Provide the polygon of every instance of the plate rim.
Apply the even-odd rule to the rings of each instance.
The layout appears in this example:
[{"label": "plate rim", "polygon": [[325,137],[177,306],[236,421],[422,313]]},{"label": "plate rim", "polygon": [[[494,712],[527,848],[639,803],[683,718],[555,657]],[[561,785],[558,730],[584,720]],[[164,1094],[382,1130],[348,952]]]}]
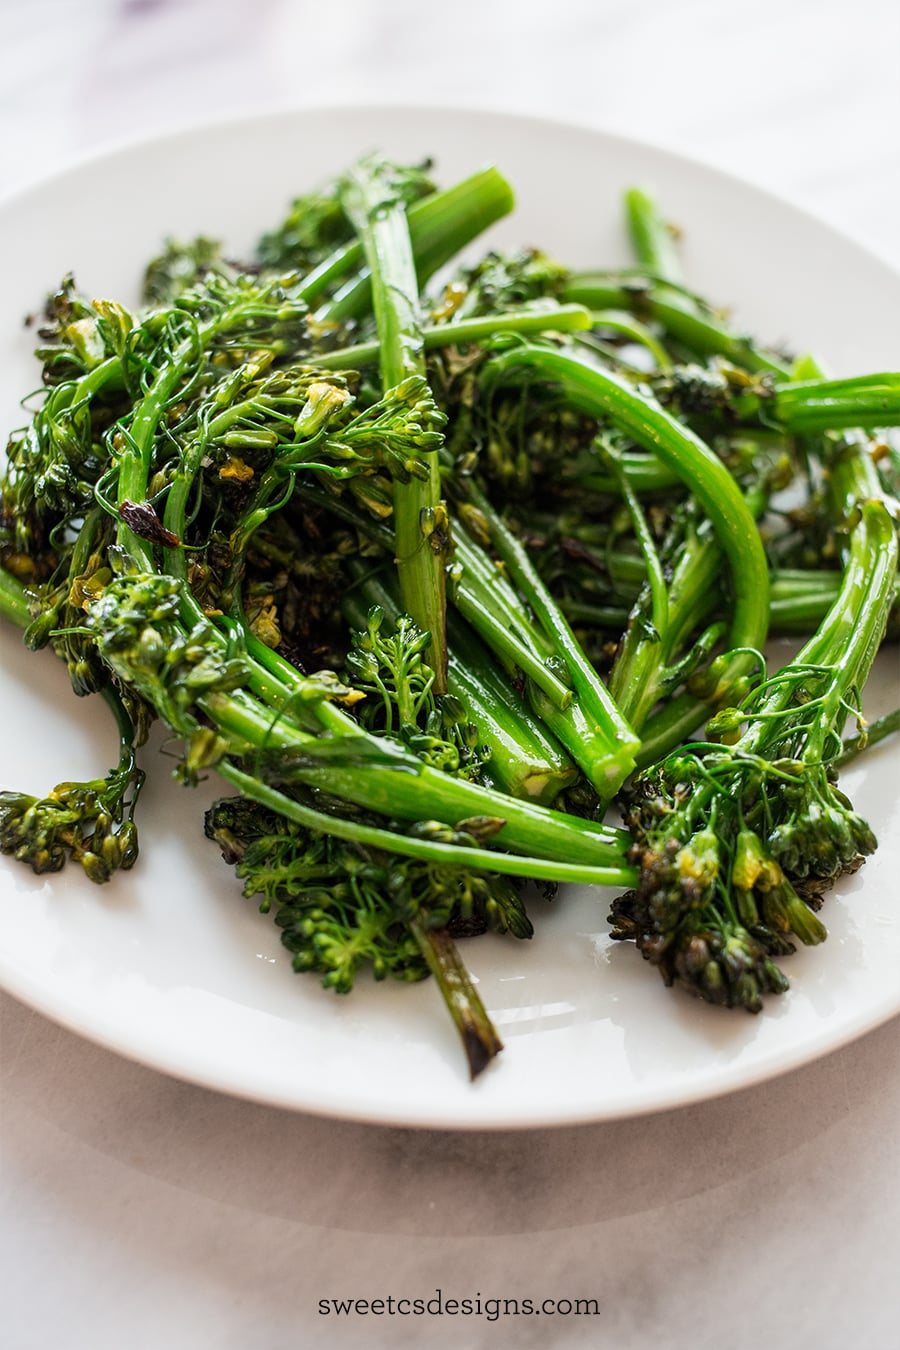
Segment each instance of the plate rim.
[{"label": "plate rim", "polygon": [[[11,970],[4,951],[0,951],[0,985],[13,997],[72,1032],[126,1058],[167,1075],[227,1095],[313,1115],[363,1123],[434,1129],[475,1130],[552,1128],[642,1116],[688,1106],[753,1087],[829,1055],[900,1014],[900,994],[892,1000],[887,992],[878,1005],[844,1020],[838,1033],[824,1022],[815,1034],[798,1044],[789,1044],[768,1060],[748,1066],[735,1062],[719,1074],[724,1081],[709,1083],[705,1074],[682,1088],[665,1090],[660,1099],[645,1099],[634,1084],[617,1105],[569,1107],[561,1115],[512,1107],[514,1116],[492,1108],[490,1116],[479,1116],[475,1097],[462,1099],[475,1110],[474,1118],[452,1117],[444,1110],[411,1114],[407,1108],[393,1115],[389,1103],[376,1115],[366,1103],[312,1101],[298,1101],[295,1095],[238,1087],[200,1065],[177,1064],[146,1045],[137,1050],[94,1025],[94,1015],[79,1020],[68,999],[41,998],[30,975]],[[781,212],[789,212],[801,224],[827,233],[839,246],[851,249],[900,281],[900,266],[866,244],[785,196],[709,162],[660,143],[562,117],[448,102],[368,101],[293,105],[187,121],[183,125],[141,135],[111,138],[0,195],[0,226],[6,214],[40,193],[82,173],[154,147],[187,143],[199,136],[220,134],[230,127],[245,127],[338,115],[361,119],[368,113],[394,118],[413,115],[464,116],[476,122],[492,121],[513,128],[541,127],[602,141],[622,152],[651,154],[726,185],[733,184]]]},{"label": "plate rim", "polygon": [[704,158],[651,139],[548,113],[537,114],[475,103],[456,104],[450,101],[368,100],[356,102],[344,100],[304,105],[292,103],[203,118],[189,119],[153,132],[108,137],[76,153],[47,172],[26,177],[0,193],[0,215],[12,205],[66,176],[74,175],[105,160],[140,152],[143,148],[186,140],[232,127],[338,113],[360,115],[370,112],[388,116],[426,114],[451,115],[552,127],[560,131],[598,137],[621,146],[658,154],[693,171],[716,177],[767,200],[770,204],[787,210],[816,229],[823,229],[900,278],[900,262],[786,195]]}]

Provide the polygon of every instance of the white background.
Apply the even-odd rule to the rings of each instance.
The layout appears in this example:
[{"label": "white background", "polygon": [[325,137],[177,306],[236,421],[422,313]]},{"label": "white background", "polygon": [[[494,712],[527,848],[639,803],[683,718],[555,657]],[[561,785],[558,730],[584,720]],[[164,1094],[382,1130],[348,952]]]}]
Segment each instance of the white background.
[{"label": "white background", "polygon": [[[10,1349],[197,1350],[377,1345],[691,1347],[889,1350],[896,1343],[900,1218],[900,1024],[896,1020],[846,1049],[787,1077],[718,1101],[633,1122],[509,1135],[432,1133],[332,1123],[229,1100],[119,1060],[2,998],[2,1323]],[[737,172],[822,215],[900,266],[900,10],[887,0],[714,3],[710,0],[458,1],[451,5],[391,0],[0,0],[0,194],[107,143],[229,115],[288,106],[368,101],[457,103],[558,117],[640,136]],[[319,1317],[316,1302],[323,1297],[432,1297],[439,1286],[447,1297],[598,1298],[600,1317],[526,1319]],[[253,193],[253,168],[248,164],[234,190]]]}]

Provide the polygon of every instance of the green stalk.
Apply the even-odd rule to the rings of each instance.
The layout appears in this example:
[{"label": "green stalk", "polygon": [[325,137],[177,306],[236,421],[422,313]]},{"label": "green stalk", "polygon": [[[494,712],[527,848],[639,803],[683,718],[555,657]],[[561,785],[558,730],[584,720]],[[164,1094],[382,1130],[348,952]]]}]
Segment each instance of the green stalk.
[{"label": "green stalk", "polygon": [[[507,333],[532,335],[549,332],[576,332],[588,330],[591,325],[591,314],[582,305],[566,305],[553,308],[524,310],[465,319],[423,327],[422,340],[426,351],[480,342]],[[315,356],[314,363],[317,369],[337,371],[363,369],[378,362],[380,355],[380,344],[374,341]]]},{"label": "green stalk", "polygon": [[[855,685],[861,691],[884,630],[897,586],[898,539],[866,441],[854,437],[838,447],[829,468],[828,498],[835,520],[847,540],[843,553],[844,567],[837,596],[813,636],[797,656],[796,662],[838,666],[844,671],[845,693]],[[881,614],[881,598],[887,597]]]},{"label": "green stalk", "polygon": [[448,616],[448,631],[450,638],[449,676],[451,693],[456,689],[462,702],[470,708],[480,731],[489,727],[485,737],[492,751],[487,773],[505,792],[546,805],[551,805],[561,791],[578,780],[578,769],[523,702],[514,687],[503,679],[480,642],[455,613]]},{"label": "green stalk", "polygon": [[[670,600],[663,566],[645,515],[623,470],[619,475],[621,493],[631,518],[633,530],[644,561],[646,572],[646,585],[649,596],[649,620],[653,630],[651,637],[655,644],[664,645],[671,656],[671,648],[669,644],[670,616]],[[624,714],[629,717],[621,698],[622,691],[617,692],[611,683],[610,691],[617,700]],[[615,468],[615,459],[611,457]]]},{"label": "green stalk", "polygon": [[624,630],[628,622],[632,602],[619,605],[594,603],[568,597],[561,597],[559,604],[569,622],[574,625],[584,625],[605,630],[617,638]]},{"label": "green stalk", "polygon": [[[117,490],[117,502],[120,507],[125,502],[143,503],[146,498],[151,453],[159,421],[196,357],[196,342],[188,341],[181,344],[173,354],[172,360],[163,367],[154,383],[139,405],[129,429],[130,433],[120,459]],[[153,570],[152,549],[121,519],[117,533],[117,543],[145,570]]]},{"label": "green stalk", "polygon": [[[371,274],[372,293],[380,350],[381,380],[385,393],[410,376],[424,376],[425,370],[415,263],[406,208],[398,201],[390,167],[379,162],[360,165],[352,172],[344,206],[362,241]],[[394,482],[395,551],[403,607],[421,630],[431,636],[426,658],[435,674],[435,693],[447,691],[446,595],[445,568],[449,539],[437,454],[427,456],[428,478]]]},{"label": "green stalk", "polygon": [[609,741],[593,719],[587,714],[579,701],[575,700],[568,709],[561,710],[552,703],[538,686],[528,679],[526,683],[526,697],[533,713],[580,767],[588,780],[603,799],[609,797]]},{"label": "green stalk", "polygon": [[358,240],[353,240],[339,247],[307,274],[300,290],[299,295],[307,304],[311,304],[320,298],[329,287],[352,271],[358,270],[363,261],[363,250]]},{"label": "green stalk", "polygon": [[582,763],[582,767],[601,796],[612,797],[632,770],[639,740],[603,684],[578,642],[561,609],[551,597],[521,542],[512,534],[475,483],[470,479],[466,485],[468,501],[480,515],[489,532],[492,545],[533,613],[547,641],[553,644],[558,657],[567,671],[582,712],[591,723],[605,745],[606,753],[603,758],[593,757],[589,766]]},{"label": "green stalk", "polygon": [[733,647],[760,648],[767,633],[769,581],[767,562],[755,523],[738,486],[724,465],[695,434],[672,417],[653,400],[638,393],[612,373],[589,366],[567,353],[540,346],[521,346],[497,357],[492,364],[493,378],[500,382],[526,367],[561,385],[567,399],[579,410],[598,419],[608,419],[678,474],[709,516],[730,565],[734,606],[728,643]]},{"label": "green stalk", "polygon": [[655,285],[638,276],[631,285],[623,284],[619,275],[600,273],[579,273],[571,277],[562,297],[563,301],[583,304],[592,310],[627,309],[644,321],[655,320],[665,332],[698,356],[720,356],[753,372],[767,372],[784,377],[790,373],[786,364],[773,355],[757,349],[748,338],[736,334],[712,314],[703,310],[693,298],[663,285]]},{"label": "green stalk", "polygon": [[641,748],[638,753],[636,767],[640,772],[661,760],[682,743],[690,739],[709,712],[709,704],[691,694],[682,693],[669,700],[648,719],[642,730]]},{"label": "green stalk", "polygon": [[[770,626],[772,632],[781,634],[808,633],[814,630],[833,602],[840,586],[840,572],[825,569],[779,568],[771,569]],[[626,625],[630,609],[638,598],[647,575],[645,565],[638,555],[619,550],[602,554],[608,569],[608,595],[598,596],[597,601],[569,596],[561,599],[560,604],[571,622],[622,631]],[[629,485],[633,488],[633,481],[629,474]]]},{"label": "green stalk", "polygon": [[30,613],[27,591],[20,581],[0,565],[0,614],[13,623],[23,629],[27,627],[30,621]]},{"label": "green stalk", "polygon": [[[491,755],[487,769],[488,777],[502,792],[548,805],[578,778],[576,769],[529,711],[515,689],[500,675],[487,650],[458,615],[452,612],[448,614],[448,692],[459,699],[478,728],[480,741],[490,747]],[[395,626],[402,610],[382,577],[365,571],[361,564],[355,571],[355,587],[345,595],[341,609],[350,626],[364,631],[368,609],[375,604],[383,610],[390,623]]]},{"label": "green stalk", "polygon": [[868,430],[900,425],[900,373],[890,372],[836,380],[817,380],[777,384],[773,400],[759,400],[757,406],[762,415],[770,414],[791,433],[807,433],[820,431],[862,428]]},{"label": "green stalk", "polygon": [[[449,599],[454,606],[497,657],[511,677],[538,658],[542,669],[555,678],[551,690],[569,692],[546,663],[554,656],[554,642],[534,624],[520,598],[493,562],[464,531],[457,531],[455,539],[455,562]],[[610,738],[606,720],[583,708],[576,696],[570,700],[546,694],[547,675],[542,672],[539,683],[526,679],[526,692],[529,705],[551,735],[566,750],[601,796],[609,791],[611,762],[617,774],[624,772],[622,746]],[[387,550],[391,538],[379,523],[349,510],[337,498],[327,497],[316,487],[298,483],[295,495],[352,524]],[[561,608],[557,607],[560,618],[550,632],[558,633],[565,623]],[[590,667],[593,680],[599,685],[599,679]]]},{"label": "green stalk", "polygon": [[[719,586],[723,552],[710,520],[695,528],[688,522],[685,538],[680,544],[668,588],[664,615],[660,604],[650,606],[651,631],[647,630],[645,600],[632,615],[610,678],[610,689],[625,714],[643,732],[656,703],[682,681],[685,661],[691,669],[700,662],[704,634],[697,639],[693,652],[679,660],[678,654],[684,641],[722,607],[725,599]],[[758,518],[765,509],[769,494],[758,488],[748,493],[747,506],[754,518]],[[696,700],[696,726],[709,711],[709,705]],[[716,680],[710,694],[715,698],[721,694]],[[632,510],[640,510],[632,500]],[[688,704],[682,704],[685,716]]]},{"label": "green stalk", "polygon": [[429,929],[417,918],[410,921],[408,925],[436,982],[458,1032],[465,1051],[472,1081],[485,1069],[487,1065],[503,1048],[503,1044],[491,1021],[453,940],[445,929]]},{"label": "green stalk", "polygon": [[[869,500],[860,504],[860,519],[853,531],[849,556],[837,599],[817,632],[784,671],[811,665],[827,673],[828,683],[823,693],[817,695],[815,716],[811,719],[803,703],[799,704],[796,734],[801,743],[792,755],[813,768],[840,757],[840,735],[849,712],[848,700],[864,686],[881,642],[896,582],[897,540],[892,522],[883,502]],[[765,755],[768,746],[786,744],[782,714],[791,719],[792,684],[776,681],[766,699],[750,716],[748,726],[735,747],[735,754]]]},{"label": "green stalk", "polygon": [[[486,645],[493,651],[510,676],[526,668],[534,672],[538,683],[555,707],[564,708],[572,702],[572,692],[546,663],[553,654],[553,646],[532,622],[523,604],[496,566],[464,532],[456,532],[454,540],[455,558],[449,600]],[[391,534],[381,522],[347,507],[339,498],[325,495],[318,486],[298,481],[295,487],[295,495],[358,529],[387,553],[391,551]]]},{"label": "green stalk", "polygon": [[680,284],[684,279],[673,232],[661,215],[653,199],[641,189],[633,188],[625,194],[626,221],[634,252],[641,266],[665,281]]},{"label": "green stalk", "polygon": [[645,324],[626,312],[617,310],[602,310],[591,313],[591,327],[606,329],[628,338],[634,343],[644,346],[648,350],[655,361],[659,370],[664,372],[672,370],[672,362],[664,347]]},{"label": "green stalk", "polygon": [[638,870],[624,862],[624,843],[621,860],[602,865],[554,861],[529,855],[500,853],[487,849],[450,844],[403,834],[330,814],[306,806],[242,770],[227,758],[217,765],[218,774],[243,794],[302,826],[404,856],[438,863],[472,867],[484,872],[564,883],[621,886],[634,885]]},{"label": "green stalk", "polygon": [[[515,200],[510,185],[495,167],[490,167],[469,177],[453,187],[423,199],[411,206],[408,213],[410,237],[414,251],[418,283],[421,287],[434,273],[487,228],[512,210]],[[352,280],[316,314],[317,319],[327,322],[338,322],[361,318],[372,311],[371,277],[365,272]]]},{"label": "green stalk", "polygon": [[819,719],[810,734],[805,758],[820,759],[825,756],[828,736],[840,735],[848,714],[847,701],[864,686],[882,639],[896,583],[897,539],[893,523],[882,501],[869,501],[860,504],[858,521],[851,536],[850,554],[839,594],[831,611],[842,629],[831,643],[818,643],[814,637],[796,658],[797,665],[806,660],[831,667],[833,674],[831,686],[824,699]]},{"label": "green stalk", "polygon": [[[239,754],[273,752],[272,771],[382,814],[413,822],[432,819],[455,827],[467,819],[485,815],[505,822],[495,837],[499,846],[539,858],[578,862],[601,868],[621,866],[628,838],[625,832],[597,824],[440,773],[396,745],[365,733],[349,715],[327,699],[288,662],[247,633],[248,651],[282,680],[275,707],[266,707],[245,693],[211,694],[197,701],[216,727],[233,741]],[[280,706],[293,695],[319,718],[326,738],[309,736],[280,715]],[[337,749],[333,759],[328,759],[328,746],[332,741]]]},{"label": "green stalk", "polygon": [[770,625],[773,633],[784,634],[808,633],[816,628],[832,605],[840,587],[840,573],[825,571],[807,572],[777,568],[772,574],[772,584],[770,600]]},{"label": "green stalk", "polygon": [[874,746],[887,737],[900,731],[900,707],[866,725],[863,731],[845,739],[843,751],[834,762],[836,768],[843,768],[862,752]]},{"label": "green stalk", "polygon": [[[594,713],[595,700],[589,695],[585,706],[581,695],[560,685],[570,697],[563,700],[553,697],[546,678],[555,657],[556,668],[570,671],[564,657],[545,630],[537,626],[501,571],[487,557],[463,531],[456,536],[456,555],[459,568],[451,592],[452,602],[499,659],[512,679],[525,675],[526,698],[533,712],[567,751],[601,796],[607,794],[611,764],[616,775],[624,768],[619,762],[622,747],[611,738],[602,703],[599,716]],[[515,653],[524,643],[526,652],[540,658],[540,678],[533,678],[533,664]],[[560,605],[560,619],[551,631],[559,634],[566,622]],[[600,679],[593,673],[597,685]]]},{"label": "green stalk", "polygon": [[734,754],[765,754],[770,745],[788,745],[782,713],[791,720],[795,685],[783,677],[792,671],[814,666],[827,674],[827,687],[815,699],[815,715],[811,717],[808,697],[796,706],[796,734],[800,742],[792,755],[813,768],[839,756],[841,734],[854,693],[863,690],[882,639],[897,581],[898,542],[894,524],[882,497],[871,495],[878,483],[865,444],[856,442],[839,449],[830,468],[829,494],[839,520],[849,514],[853,521],[839,593],[815,634],[775,679],[768,694],[749,715],[747,728],[734,747]]},{"label": "green stalk", "polygon": [[[811,633],[824,617],[836,597],[840,584],[840,572],[820,570],[774,569],[771,574],[770,609],[770,632],[774,635],[802,635]],[[561,599],[560,604],[570,622],[604,629],[619,634],[626,628],[631,607],[638,598],[639,585],[617,585],[606,604],[570,597]],[[611,692],[615,692],[615,675],[610,682]]]},{"label": "green stalk", "polygon": [[47,401],[38,413],[38,419],[46,411],[52,410],[54,414],[86,402],[108,385],[113,384],[121,385],[122,377],[121,359],[117,356],[107,358],[80,377],[69,384],[60,385],[51,391]]},{"label": "green stalk", "polygon": [[[626,448],[618,454],[620,467],[637,496],[665,492],[679,484],[679,477],[670,467],[659,462],[655,456]],[[584,488],[597,493],[615,494],[619,491],[615,474],[593,473],[584,475],[578,479]]]},{"label": "green stalk", "polygon": [[496,654],[508,670],[519,669],[539,689],[555,708],[562,712],[569,708],[573,700],[573,692],[544,663],[545,658],[537,655],[524,644],[520,636],[514,633],[503,620],[496,618],[489,607],[469,587],[457,586],[453,600],[459,612]]}]

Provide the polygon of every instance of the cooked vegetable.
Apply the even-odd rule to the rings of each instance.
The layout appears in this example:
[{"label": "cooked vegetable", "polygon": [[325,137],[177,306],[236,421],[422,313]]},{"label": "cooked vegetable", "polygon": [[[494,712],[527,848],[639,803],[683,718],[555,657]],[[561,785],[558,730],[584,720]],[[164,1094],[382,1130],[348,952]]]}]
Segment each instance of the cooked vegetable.
[{"label": "cooked vegetable", "polygon": [[[650,198],[635,190],[626,199],[639,269],[577,277],[539,251],[487,256],[436,287],[433,275],[512,205],[511,189],[493,168],[442,192],[427,167],[399,167],[375,157],[294,207],[248,265],[228,259],[212,239],[169,244],[149,268],[142,307],[83,299],[70,277],[47,303],[39,351],[47,393],[34,418],[10,438],[0,511],[0,612],[66,661],[76,694],[102,693],[118,721],[121,761],[104,779],[55,787],[44,799],[0,793],[0,848],[45,872],[73,857],[96,882],[137,861],[135,810],[143,775],[134,755],[156,717],[184,744],[175,777],[189,785],[213,770],[240,795],[214,805],[205,826],[262,910],[272,910],[297,969],[346,994],[362,969],[408,981],[434,974],[475,1076],[502,1047],[455,942],[488,929],[529,938],[526,881],[635,887],[613,905],[614,937],[632,937],[665,976],[709,1000],[754,1010],[787,983],[775,960],[798,940],[821,941],[820,891],[874,848],[874,838],[834,785],[845,719],[853,711],[890,615],[898,561],[887,486],[898,456],[885,430],[900,421],[900,375],[826,381],[809,359],[794,364],[735,333],[682,283],[672,239]],[[760,651],[770,623],[811,635],[794,663],[767,679]],[[624,803],[627,831],[602,823],[615,798]]]},{"label": "cooked vegetable", "polygon": [[859,714],[858,699],[884,631],[897,571],[896,533],[873,477],[866,446],[852,443],[835,446],[829,489],[848,524],[850,544],[841,588],[824,622],[791,663],[707,722],[708,741],[682,747],[633,782],[626,819],[636,840],[631,854],[642,870],[637,889],[614,902],[614,937],[633,937],[646,957],[659,966],[667,983],[677,982],[707,1000],[758,1011],[764,991],[778,992],[786,983],[771,958],[792,950],[791,939],[815,945],[827,934],[816,914],[824,890],[877,846],[872,832],[835,785],[833,766],[843,753],[841,734],[848,715]]}]

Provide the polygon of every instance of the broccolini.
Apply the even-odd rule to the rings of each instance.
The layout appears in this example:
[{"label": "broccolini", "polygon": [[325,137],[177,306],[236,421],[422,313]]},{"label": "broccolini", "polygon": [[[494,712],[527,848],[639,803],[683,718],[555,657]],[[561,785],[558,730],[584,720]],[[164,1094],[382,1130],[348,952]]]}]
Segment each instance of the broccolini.
[{"label": "broccolini", "polygon": [[[876,846],[871,832],[836,786],[847,716],[861,718],[859,695],[891,616],[898,560],[890,494],[897,455],[889,430],[900,422],[900,375],[834,381],[735,332],[684,284],[672,239],[653,201],[635,190],[625,200],[638,266],[580,275],[534,248],[468,262],[437,283],[434,275],[512,206],[512,190],[495,168],[439,190],[428,166],[399,166],[372,156],[292,208],[243,263],[210,238],[169,243],[148,268],[142,305],[85,300],[70,277],[48,301],[39,336],[46,396],[26,427],[12,434],[0,492],[0,610],[34,650],[48,646],[66,663],[75,694],[102,693],[117,720],[121,760],[103,779],[58,785],[43,798],[0,793],[0,849],[45,872],[74,859],[96,883],[138,862],[136,810],[144,773],[135,756],[158,717],[183,745],[174,775],[187,786],[214,772],[240,795],[216,802],[205,826],[264,913],[272,911],[295,968],[346,994],[362,971],[406,981],[434,975],[475,1077],[502,1047],[456,943],[486,930],[531,936],[536,881],[548,898],[566,880],[629,888],[612,906],[613,937],[631,938],[665,978],[712,1002],[754,1011],[788,984],[777,962],[793,943],[822,940],[821,892]],[[771,623],[807,636],[799,657],[769,678],[760,652]],[[603,823],[617,801],[627,828]]]}]

